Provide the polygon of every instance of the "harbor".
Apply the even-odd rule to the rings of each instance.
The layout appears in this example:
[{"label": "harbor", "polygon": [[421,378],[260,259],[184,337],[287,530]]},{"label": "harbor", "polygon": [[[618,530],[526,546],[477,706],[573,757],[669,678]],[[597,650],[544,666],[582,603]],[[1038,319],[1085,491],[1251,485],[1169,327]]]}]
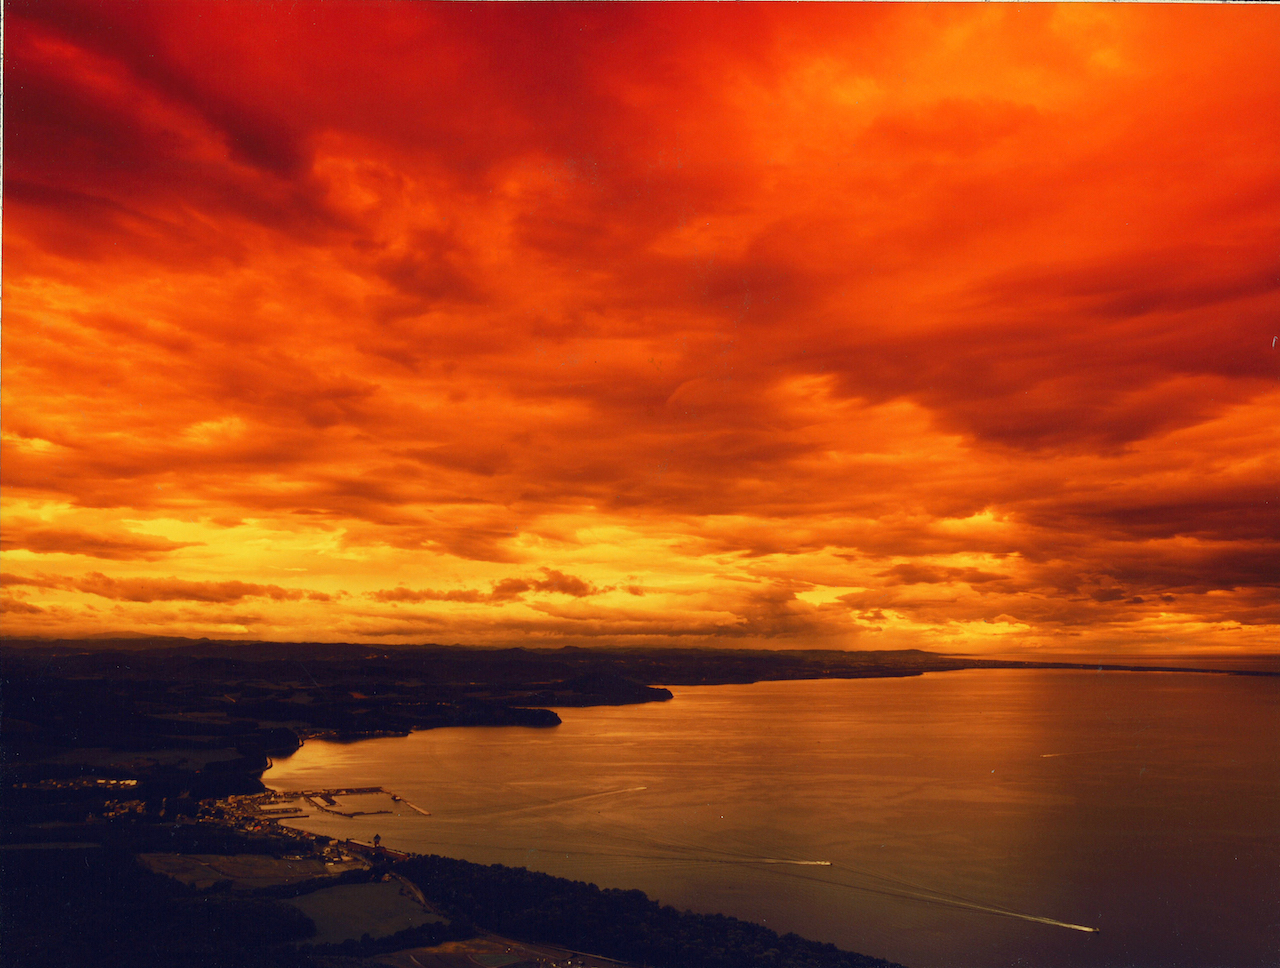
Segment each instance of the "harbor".
[{"label": "harbor", "polygon": [[399,795],[378,786],[364,787],[346,787],[289,791],[271,791],[264,793],[229,797],[217,802],[226,819],[247,830],[257,830],[266,825],[278,825],[280,821],[305,819],[311,815],[308,808],[317,812],[350,819],[393,814],[393,809],[347,809],[341,798],[354,797],[387,797],[393,805],[401,805],[425,817],[431,816],[430,812]]}]

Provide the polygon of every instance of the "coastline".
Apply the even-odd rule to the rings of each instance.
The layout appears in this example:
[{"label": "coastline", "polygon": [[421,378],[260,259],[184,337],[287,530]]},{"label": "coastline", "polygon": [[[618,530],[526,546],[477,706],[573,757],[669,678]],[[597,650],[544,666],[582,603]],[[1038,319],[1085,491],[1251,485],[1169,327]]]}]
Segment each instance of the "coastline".
[{"label": "coastline", "polygon": [[[417,658],[351,667],[343,657],[310,664],[305,678],[277,659],[208,663],[202,657],[134,654],[122,676],[115,657],[92,654],[44,656],[25,679],[22,662],[8,664],[16,682],[5,708],[11,790],[4,807],[9,837],[67,842],[111,835],[150,844],[163,833],[172,851],[215,852],[239,836],[259,851],[280,831],[291,831],[275,839],[302,848],[318,839],[286,825],[302,817],[258,812],[239,832],[213,814],[254,796],[268,798],[269,771],[314,738],[350,743],[365,739],[398,738],[446,725],[560,725],[557,709],[646,704],[671,699],[673,690],[645,685],[646,680],[679,687],[842,679],[921,678],[925,672],[990,671],[996,682],[1005,670],[1083,673],[1193,673],[1218,677],[1275,678],[1266,672],[1202,667],[955,658],[910,652],[879,654],[735,654],[718,667],[715,656],[691,656],[669,663],[667,653],[596,656],[491,655],[488,679],[471,671],[426,677]],[[434,804],[389,784],[383,791],[425,820]],[[343,810],[339,804],[335,823],[369,819],[370,810]],[[72,824],[51,838],[43,829],[51,822]],[[612,663],[590,675],[582,667],[598,660]],[[556,709],[526,704],[570,699]],[[401,730],[367,728],[379,723],[403,724]],[[87,816],[93,819],[83,839],[79,832]],[[523,679],[510,673],[518,661]]]},{"label": "coastline", "polygon": [[[1180,829],[1169,822],[1227,785],[1196,787],[1186,805],[1171,792],[1182,774],[1209,756],[1169,742],[1170,733],[1141,729],[1160,708],[1180,724],[1184,709],[1224,722],[1209,710],[1237,705],[1176,700],[1197,695],[1273,700],[1275,680],[1250,677],[1096,674],[1096,669],[975,670],[965,676],[874,682],[748,684],[729,690],[738,700],[718,699],[720,687],[679,690],[672,708],[654,706],[565,717],[566,729],[524,740],[518,731],[492,737],[467,731],[382,744],[366,753],[338,750],[307,757],[280,788],[365,776],[436,811],[442,825],[329,822],[321,829],[333,836],[369,837],[377,829],[392,847],[529,868],[617,888],[636,887],[677,906],[755,917],[764,902],[738,907],[725,900],[748,883],[758,892],[821,889],[810,876],[858,884],[856,896],[837,886],[822,902],[833,914],[797,921],[795,912],[768,910],[768,925],[912,964],[943,963],[920,955],[916,941],[897,948],[883,931],[872,941],[834,929],[841,904],[897,925],[918,917],[957,929],[957,951],[973,951],[985,936],[1013,938],[1029,931],[1064,935],[1062,950],[1115,950],[1125,937],[1152,939],[1118,912],[1169,890],[1178,911],[1200,910],[1201,901],[1154,880],[1099,909],[1082,903],[1107,876],[1128,877],[1089,860],[1093,844],[1107,856],[1123,856],[1124,832],[1145,819],[1145,840],[1168,838]],[[1073,832],[1066,826],[1047,852],[1023,846],[1027,861],[1008,860],[1010,875],[996,884],[977,875],[987,859],[953,843],[944,831],[986,836],[999,848],[1001,837],[988,818],[1022,816],[1023,829],[1058,830],[1060,820],[1085,824]],[[851,873],[849,867],[882,871],[968,900],[973,914],[865,893],[884,884]],[[1016,728],[1011,747],[963,742],[949,752],[954,716],[968,708],[978,735],[989,737],[1009,726],[1006,714],[1070,726],[1067,731]],[[940,819],[939,853],[915,856],[904,838],[931,838],[933,828],[915,825],[931,801],[954,795],[959,802]],[[755,783],[733,771],[730,786],[701,785],[710,756],[722,749],[735,763],[769,765]],[[731,859],[771,857],[832,860],[837,869],[725,867],[723,849],[742,851]],[[836,798],[848,803],[844,827],[815,827],[810,806]],[[1205,841],[1254,794],[1246,793],[1197,830],[1196,850],[1213,859]],[[975,701],[1004,695],[1099,697],[1094,701],[974,705]],[[892,787],[869,779],[883,770],[913,789],[927,781],[923,797],[899,804]],[[904,746],[882,746],[881,736],[910,734],[925,723],[929,740],[904,759]],[[801,785],[797,753],[813,753],[803,761],[833,780],[831,792]],[[579,803],[582,792],[628,789],[643,782],[650,792],[607,801]],[[704,731],[715,719],[739,723],[757,709],[764,729]],[[1015,926],[1020,920],[983,911],[988,906],[1048,919],[1042,928]],[[682,831],[679,842],[698,847],[698,856],[656,846],[672,838],[662,831]],[[1218,745],[1205,781],[1231,773]],[[1162,850],[1149,867],[1180,869],[1176,851]],[[867,766],[849,766],[838,752],[844,736]],[[1088,796],[1094,785],[1115,780],[1120,797]],[[1068,801],[1078,780],[1090,806],[1074,809]],[[827,832],[811,840],[795,835],[797,823]],[[625,845],[608,840],[612,821],[621,821]],[[863,723],[856,731],[827,732],[826,724]],[[577,745],[583,756],[553,753],[563,742]],[[1060,929],[1056,922],[1101,928],[1100,932]],[[1227,742],[1241,732],[1221,726],[1215,734]],[[934,698],[948,693],[969,698],[940,705]],[[1207,926],[1194,935],[1201,944],[1215,933]],[[778,786],[782,799],[752,792]],[[1063,892],[1054,904],[1043,900],[1057,885]],[[694,894],[682,886],[705,878]],[[820,845],[850,841],[834,852]],[[652,747],[657,759],[632,750]],[[560,776],[584,777],[566,786]],[[691,761],[680,752],[692,742]]]}]

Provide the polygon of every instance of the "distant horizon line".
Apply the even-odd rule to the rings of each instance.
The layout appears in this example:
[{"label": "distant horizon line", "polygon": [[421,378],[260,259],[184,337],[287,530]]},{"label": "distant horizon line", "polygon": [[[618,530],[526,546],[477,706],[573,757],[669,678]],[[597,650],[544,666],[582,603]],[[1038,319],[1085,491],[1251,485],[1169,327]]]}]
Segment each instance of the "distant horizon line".
[{"label": "distant horizon line", "polygon": [[110,632],[77,636],[0,635],[0,647],[25,643],[51,644],[62,643],[104,644],[113,642],[204,643],[231,646],[269,645],[290,646],[344,646],[398,650],[421,648],[438,648],[493,651],[508,649],[551,651],[566,649],[637,649],[709,651],[873,653],[879,652],[892,653],[915,652],[966,659],[1022,657],[1053,661],[1061,657],[1122,659],[1126,658],[1161,659],[1211,658],[1220,660],[1241,659],[1280,659],[1280,651],[1219,650],[1171,651],[1045,651],[1037,648],[1011,649],[987,652],[957,651],[917,648],[838,648],[809,646],[773,647],[737,644],[715,645],[680,645],[597,643],[586,645],[575,643],[553,644],[411,642],[407,643],[363,642],[343,639],[331,640],[197,637],[124,632]]}]

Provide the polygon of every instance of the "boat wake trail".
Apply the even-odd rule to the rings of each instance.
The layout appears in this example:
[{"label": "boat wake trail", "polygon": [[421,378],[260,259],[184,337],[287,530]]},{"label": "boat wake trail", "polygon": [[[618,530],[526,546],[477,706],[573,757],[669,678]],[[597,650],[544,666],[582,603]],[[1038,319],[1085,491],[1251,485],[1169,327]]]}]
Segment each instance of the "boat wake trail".
[{"label": "boat wake trail", "polygon": [[832,866],[831,861],[813,860],[801,860],[758,858],[753,859],[747,858],[737,862],[746,863],[774,864],[803,866],[823,866],[828,867]]},{"label": "boat wake trail", "polygon": [[[723,862],[756,863],[779,863],[793,865],[829,867],[857,878],[858,882],[838,880],[828,877],[806,874],[796,871],[778,870],[776,874],[846,888],[863,892],[961,908],[1088,933],[1096,933],[1099,929],[1051,918],[1014,911],[975,899],[937,890],[877,871],[823,861],[772,861],[750,856],[746,851],[716,851],[726,858]],[[671,849],[698,850],[694,845],[680,845],[670,843],[665,846]],[[657,846],[658,841],[649,841]]]},{"label": "boat wake trail", "polygon": [[[791,877],[860,892],[968,910],[1087,933],[1098,933],[1098,928],[1012,910],[977,899],[937,890],[877,871],[819,860],[759,856],[752,850],[716,848],[700,843],[672,838],[655,838],[636,831],[630,836],[622,833],[619,825],[612,830],[609,845],[622,849],[591,849],[580,843],[563,847],[544,842],[539,847],[434,841],[439,846],[472,847],[546,854],[550,856],[610,857],[626,861],[657,861],[681,864],[704,864],[768,866],[779,876]],[[557,804],[589,800],[621,794],[644,791],[644,786],[581,795],[497,812],[520,813]],[[845,878],[807,874],[793,868],[818,867],[845,874]]]},{"label": "boat wake trail", "polygon": [[858,891],[977,911],[994,915],[1053,926],[1088,933],[1098,933],[1098,928],[1020,912],[943,892],[935,891],[872,871],[863,871],[842,865],[835,865],[836,869],[885,882],[883,887],[780,871],[782,875],[844,887]]},{"label": "boat wake trail", "polygon": [[473,820],[479,818],[489,819],[546,810],[564,805],[648,790],[644,785],[634,787],[602,791],[574,796],[554,799],[540,799],[533,802],[482,811],[466,813],[466,818]]},{"label": "boat wake trail", "polygon": [[1053,758],[1069,756],[1087,755],[1136,750],[1142,748],[1139,746],[1112,748],[1103,749],[1040,754],[1040,758]]}]

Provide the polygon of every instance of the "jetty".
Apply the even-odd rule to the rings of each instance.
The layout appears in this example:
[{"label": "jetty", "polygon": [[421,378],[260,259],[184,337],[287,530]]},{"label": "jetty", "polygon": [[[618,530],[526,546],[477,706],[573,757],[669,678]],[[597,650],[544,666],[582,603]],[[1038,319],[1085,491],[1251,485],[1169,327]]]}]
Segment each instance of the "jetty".
[{"label": "jetty", "polygon": [[396,802],[402,803],[423,816],[431,816],[430,812],[425,810],[402,797],[396,794],[390,794],[392,800]]},{"label": "jetty", "polygon": [[[402,804],[423,816],[431,816],[430,812],[400,796],[381,787],[344,787],[317,790],[277,791],[267,796],[267,803],[289,803],[301,800],[318,811],[348,818],[392,814],[390,809],[372,810],[340,810],[337,798],[347,796],[385,794],[394,802]],[[268,809],[258,808],[259,813],[290,819],[306,815],[299,806]]]}]

